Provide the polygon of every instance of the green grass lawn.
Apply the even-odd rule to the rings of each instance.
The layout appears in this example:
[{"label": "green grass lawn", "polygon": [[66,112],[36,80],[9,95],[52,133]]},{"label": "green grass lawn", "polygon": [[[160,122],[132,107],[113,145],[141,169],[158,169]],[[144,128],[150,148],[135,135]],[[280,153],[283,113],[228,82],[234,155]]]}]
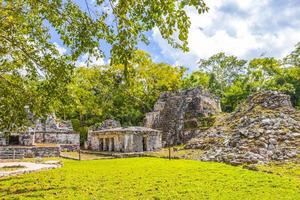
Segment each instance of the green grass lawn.
[{"label": "green grass lawn", "polygon": [[253,199],[288,199],[295,200],[300,199],[300,179],[295,176],[284,176],[247,170],[240,167],[235,167],[224,164],[194,161],[188,160],[171,160],[155,158],[129,158],[125,159],[116,159],[83,161],[63,160],[65,165],[61,168],[18,176],[0,179],[0,199],[72,199],[76,200],[85,199],[172,199],[240,199],[244,200]]}]

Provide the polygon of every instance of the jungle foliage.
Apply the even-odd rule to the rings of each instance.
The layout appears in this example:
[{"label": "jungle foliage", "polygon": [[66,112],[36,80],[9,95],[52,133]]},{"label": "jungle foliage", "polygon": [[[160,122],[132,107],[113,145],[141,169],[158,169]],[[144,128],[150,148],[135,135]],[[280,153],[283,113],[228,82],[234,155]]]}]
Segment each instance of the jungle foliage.
[{"label": "jungle foliage", "polygon": [[[168,0],[164,1],[156,0],[151,1],[137,0],[95,0],[95,8],[90,8],[86,2],[87,9],[83,9],[74,0],[0,0],[0,118],[0,130],[8,131],[16,129],[29,123],[25,107],[35,114],[33,118],[43,116],[52,111],[54,101],[65,95],[67,84],[70,83],[75,61],[82,55],[89,55],[97,58],[107,56],[104,52],[104,46],[109,46],[110,64],[116,66],[122,65],[122,79],[130,79],[129,74],[133,67],[131,61],[139,42],[148,43],[145,33],[155,28],[159,31],[164,39],[171,45],[184,51],[188,51],[187,42],[188,32],[191,22],[185,11],[186,7],[193,8],[200,14],[207,12],[208,8],[203,0]],[[57,47],[51,41],[54,31],[68,50],[64,55],[60,55]],[[85,112],[83,108],[78,108],[80,112]]]},{"label": "jungle foliage", "polygon": [[[10,131],[28,124],[36,118],[40,117],[52,112],[65,119],[71,119],[76,130],[86,134],[88,127],[109,118],[113,118],[120,121],[124,125],[138,125],[142,123],[145,113],[151,111],[156,100],[162,92],[196,87],[200,86],[210,91],[220,99],[223,111],[230,112],[251,93],[263,90],[278,90],[291,95],[294,106],[300,108],[300,42],[296,45],[295,50],[281,60],[275,58],[261,57],[247,61],[221,52],[208,58],[199,60],[199,69],[187,75],[184,67],[176,67],[163,63],[155,63],[147,53],[137,49],[137,43],[142,42],[148,42],[145,36],[146,32],[155,28],[159,30],[163,38],[174,47],[187,51],[187,39],[190,22],[184,10],[187,6],[193,6],[200,14],[208,10],[203,0],[165,1],[146,1],[138,0],[132,1],[124,0],[96,1],[97,12],[93,12],[88,7],[85,11],[73,1],[53,0],[18,0],[14,1],[6,0],[0,0],[0,124],[0,131]],[[75,68],[75,63],[79,57],[86,54],[96,57],[105,57],[103,43],[110,45],[110,63],[104,66],[83,66]],[[56,47],[51,41],[51,30],[56,32],[68,50],[65,54],[61,55]],[[105,5],[106,9],[101,9]]]},{"label": "jungle foliage", "polygon": [[220,98],[222,110],[226,112],[232,112],[240,102],[246,99],[252,93],[265,90],[269,90],[280,91],[290,95],[293,105],[298,108],[300,107],[300,43],[298,43],[294,51],[281,60],[271,57],[263,57],[255,58],[249,61],[243,60],[231,55],[227,55],[222,52],[212,56],[207,59],[201,59],[199,62],[199,69],[190,74],[183,79],[183,88],[191,88],[196,86],[200,86],[210,91],[217,97]]},{"label": "jungle foliage", "polygon": [[[203,58],[199,63],[199,69],[186,76],[186,68],[172,66],[162,63],[156,63],[152,61],[150,55],[143,51],[135,51],[134,58],[129,62],[133,63],[133,67],[128,72],[128,81],[122,79],[124,65],[81,67],[77,68],[63,96],[64,101],[58,101],[53,106],[53,110],[63,118],[72,119],[74,127],[85,137],[88,127],[107,119],[112,118],[120,121],[123,126],[132,125],[142,125],[145,114],[151,111],[156,100],[162,92],[201,87],[209,91],[220,99],[223,112],[232,112],[238,104],[245,100],[252,93],[265,90],[271,90],[280,91],[290,95],[292,102],[295,107],[299,108],[300,104],[300,69],[299,65],[294,65],[298,58],[294,51],[283,60],[266,57],[255,58],[249,61],[243,60],[231,55],[227,55],[222,52],[215,55],[205,60]],[[290,59],[293,54],[293,60]]]}]

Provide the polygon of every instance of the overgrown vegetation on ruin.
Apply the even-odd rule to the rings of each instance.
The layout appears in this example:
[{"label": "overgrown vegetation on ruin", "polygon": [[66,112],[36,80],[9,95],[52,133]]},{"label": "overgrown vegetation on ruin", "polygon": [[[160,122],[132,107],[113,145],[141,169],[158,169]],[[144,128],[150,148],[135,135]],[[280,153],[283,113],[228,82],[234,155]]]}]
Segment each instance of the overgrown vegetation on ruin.
[{"label": "overgrown vegetation on ruin", "polygon": [[99,160],[91,161],[76,161],[64,160],[64,167],[57,169],[24,175],[17,178],[6,178],[1,180],[0,185],[0,199],[33,199],[37,198],[54,199],[134,199],[138,198],[147,199],[236,199],[300,199],[300,192],[299,165],[292,165],[293,169],[297,173],[282,175],[281,171],[285,168],[273,166],[264,168],[264,172],[260,172],[247,170],[240,167],[235,167],[224,164],[182,160],[171,160],[152,158],[132,158],[128,159]]}]

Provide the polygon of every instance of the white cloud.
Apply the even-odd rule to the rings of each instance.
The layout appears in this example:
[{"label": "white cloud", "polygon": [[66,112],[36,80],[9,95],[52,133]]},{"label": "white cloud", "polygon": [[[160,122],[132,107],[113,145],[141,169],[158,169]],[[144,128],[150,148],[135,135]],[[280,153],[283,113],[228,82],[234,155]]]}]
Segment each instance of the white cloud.
[{"label": "white cloud", "polygon": [[61,47],[58,43],[54,42],[54,44],[56,48],[62,56],[64,54],[67,52],[67,49],[62,46]]},{"label": "white cloud", "polygon": [[96,66],[104,65],[106,64],[103,58],[96,58],[95,56],[91,56],[88,54],[84,54],[84,55],[80,57],[80,59],[74,64],[77,66],[93,66],[98,65]]},{"label": "white cloud", "polygon": [[195,69],[197,68],[197,62],[201,58],[207,58],[218,52],[223,51],[228,54],[232,54],[245,59],[250,59],[254,57],[259,57],[262,53],[266,53],[266,56],[283,57],[293,49],[295,44],[300,41],[300,4],[295,1],[261,0],[206,0],[207,5],[210,7],[209,13],[198,15],[194,9],[188,9],[187,11],[192,23],[189,35],[189,42],[190,52],[184,54],[179,50],[174,49],[163,40],[158,30],[154,29],[152,35],[153,39],[159,46],[163,55],[172,58],[174,64],[181,65]]},{"label": "white cloud", "polygon": [[[95,56],[90,55],[86,53],[86,54],[83,55],[79,57],[79,58],[75,63],[76,66],[89,66],[100,65],[104,65],[106,64],[103,58],[98,58]],[[67,52],[67,49],[55,42],[52,44],[54,44],[56,48],[62,56],[63,55]]]}]

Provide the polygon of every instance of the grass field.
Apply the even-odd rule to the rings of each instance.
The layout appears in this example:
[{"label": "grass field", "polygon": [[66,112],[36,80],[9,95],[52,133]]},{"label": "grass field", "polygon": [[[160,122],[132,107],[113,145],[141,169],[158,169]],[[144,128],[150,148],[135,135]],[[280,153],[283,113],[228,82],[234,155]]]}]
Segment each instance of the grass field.
[{"label": "grass field", "polygon": [[18,176],[0,179],[0,199],[72,199],[76,200],[83,199],[241,199],[245,200],[252,199],[289,199],[293,200],[300,199],[300,180],[298,176],[292,175],[288,175],[284,176],[280,175],[247,170],[240,167],[235,167],[224,164],[203,162],[186,160],[171,160],[155,158],[129,158],[125,159],[116,159],[83,161],[63,160],[64,166],[61,168]]}]

